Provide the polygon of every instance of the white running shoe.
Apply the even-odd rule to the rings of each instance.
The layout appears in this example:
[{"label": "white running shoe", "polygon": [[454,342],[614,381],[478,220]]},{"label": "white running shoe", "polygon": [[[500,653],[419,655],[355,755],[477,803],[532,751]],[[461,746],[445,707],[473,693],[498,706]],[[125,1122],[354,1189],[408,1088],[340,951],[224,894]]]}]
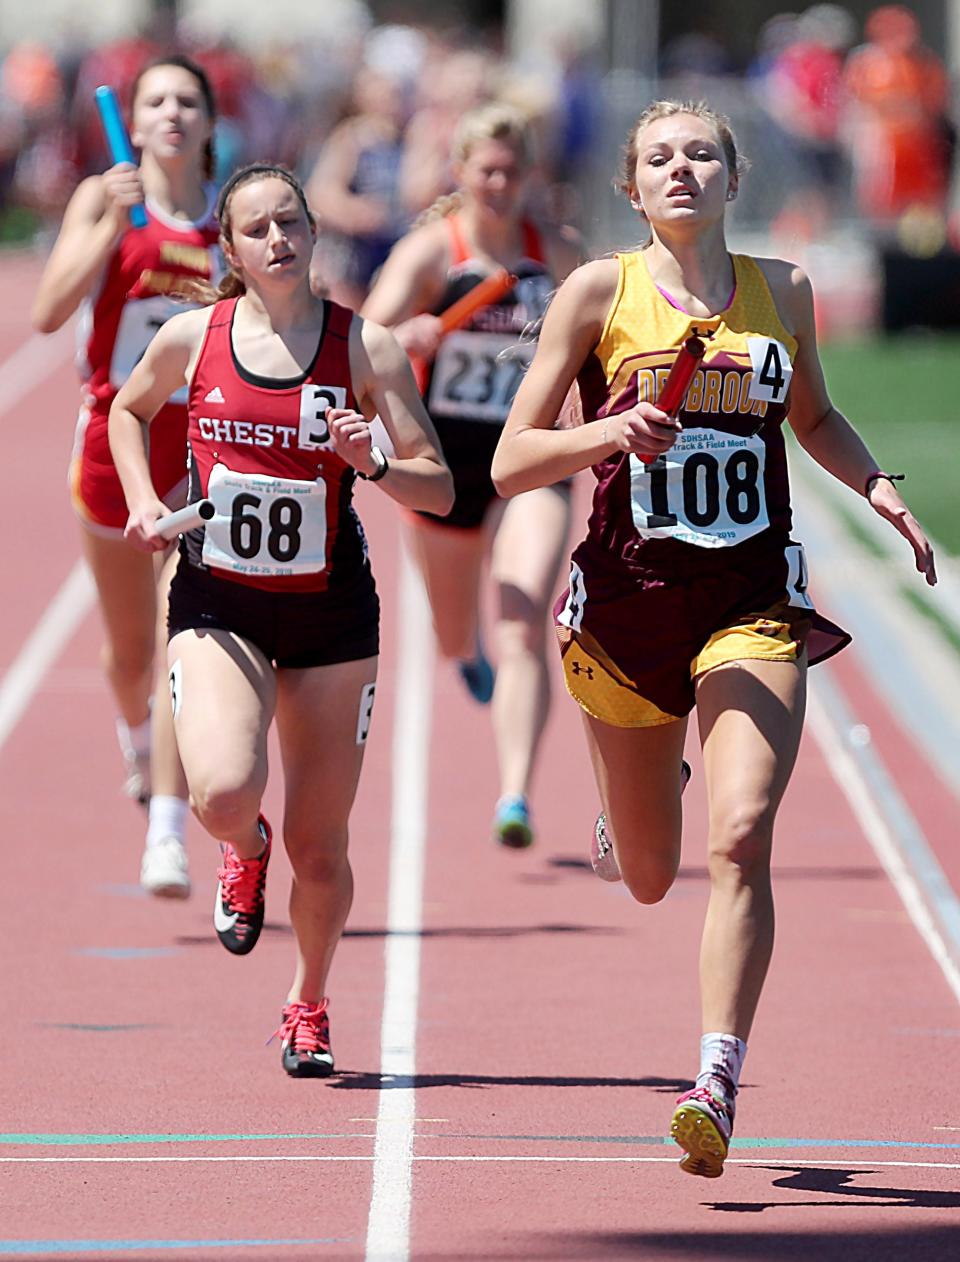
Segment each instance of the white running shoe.
[{"label": "white running shoe", "polygon": [[172,836],[150,846],[145,850],[141,866],[140,883],[142,888],[155,897],[181,899],[189,897],[191,889],[186,850],[178,838]]},{"label": "white running shoe", "polygon": [[145,808],[148,807],[151,794],[150,767],[150,757],[149,753],[137,755],[132,752],[124,755],[126,770],[126,778],[123,785],[123,791],[125,795]]}]

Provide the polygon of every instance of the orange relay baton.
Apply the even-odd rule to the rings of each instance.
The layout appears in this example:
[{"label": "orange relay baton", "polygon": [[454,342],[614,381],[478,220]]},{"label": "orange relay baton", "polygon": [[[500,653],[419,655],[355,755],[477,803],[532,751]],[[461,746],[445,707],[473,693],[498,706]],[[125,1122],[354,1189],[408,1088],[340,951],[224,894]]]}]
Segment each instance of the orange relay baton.
[{"label": "orange relay baton", "polygon": [[[480,282],[443,312],[439,316],[444,336],[462,326],[479,310],[495,303],[507,294],[517,282],[518,277],[502,267]],[[417,356],[411,360],[418,387],[422,393],[426,383],[428,363]]]}]

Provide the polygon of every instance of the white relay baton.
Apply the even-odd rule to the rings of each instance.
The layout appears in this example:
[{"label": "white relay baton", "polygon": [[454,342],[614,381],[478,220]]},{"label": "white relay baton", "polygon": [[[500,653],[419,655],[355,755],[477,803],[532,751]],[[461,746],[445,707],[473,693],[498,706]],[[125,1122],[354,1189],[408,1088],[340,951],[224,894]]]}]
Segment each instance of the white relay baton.
[{"label": "white relay baton", "polygon": [[213,502],[208,499],[201,499],[158,520],[156,527],[156,533],[165,540],[173,540],[179,535],[199,527],[214,517],[215,511]]}]

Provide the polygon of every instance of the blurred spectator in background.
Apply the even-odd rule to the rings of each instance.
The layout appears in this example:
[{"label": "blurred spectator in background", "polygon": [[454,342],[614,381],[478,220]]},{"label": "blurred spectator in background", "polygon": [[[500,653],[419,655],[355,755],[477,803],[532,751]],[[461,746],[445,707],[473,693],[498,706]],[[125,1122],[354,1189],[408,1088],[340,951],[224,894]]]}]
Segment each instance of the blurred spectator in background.
[{"label": "blurred spectator in background", "polygon": [[407,129],[404,161],[401,176],[403,202],[414,216],[456,186],[451,161],[453,138],[462,116],[480,105],[492,101],[497,89],[497,64],[489,53],[477,50],[452,49],[443,41],[435,38],[428,46],[421,76],[418,83],[413,115]]},{"label": "blurred spectator in background", "polygon": [[692,30],[672,38],[663,49],[660,58],[660,72],[666,77],[680,81],[683,92],[693,96],[706,89],[703,81],[732,74],[734,69],[731,53],[714,32],[699,30]]},{"label": "blurred spectator in background", "polygon": [[306,186],[307,195],[323,233],[324,282],[337,302],[356,309],[361,305],[374,275],[411,221],[401,186],[401,168],[404,158],[404,134],[411,107],[413,86],[421,70],[425,50],[423,37],[408,27],[382,27],[371,36],[353,83],[352,111],[334,129],[321,150]]},{"label": "blurred spectator in background", "polygon": [[947,115],[949,84],[942,61],[922,44],[917,18],[906,6],[888,4],[873,11],[866,22],[867,43],[851,52],[844,76],[850,99],[849,131],[859,209],[869,219],[889,220],[915,209],[944,214],[955,138]]},{"label": "blurred spectator in background", "polygon": [[56,57],[50,48],[40,42],[25,41],[13,46],[0,66],[0,207],[10,199],[34,212],[49,231],[55,227],[74,187],[73,137],[64,117],[65,85]]},{"label": "blurred spectator in background", "polygon": [[796,187],[791,187],[789,201],[774,228],[782,235],[812,240],[828,228],[841,208],[847,185],[847,163],[840,135],[844,58],[855,36],[853,17],[838,4],[816,4],[795,19],[782,14],[768,32],[779,46],[769,49],[759,81],[764,106],[782,133],[790,151]]}]

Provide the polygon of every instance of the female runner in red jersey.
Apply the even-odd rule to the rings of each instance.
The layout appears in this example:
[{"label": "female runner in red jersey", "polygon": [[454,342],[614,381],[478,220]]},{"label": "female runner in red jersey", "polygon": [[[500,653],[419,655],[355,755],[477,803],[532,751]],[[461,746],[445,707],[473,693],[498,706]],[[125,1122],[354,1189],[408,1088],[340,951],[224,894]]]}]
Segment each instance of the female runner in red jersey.
[{"label": "female runner in red jersey", "polygon": [[[388,495],[406,507],[443,514],[452,504],[452,483],[402,349],[389,332],[312,293],[308,271],[316,232],[300,186],[286,169],[260,163],[235,173],[222,192],[219,211],[223,249],[231,269],[214,306],[175,317],[160,331],[112,406],[109,437],[130,509],[127,537],[145,549],[161,548],[155,525],[167,512],[151,481],[141,426],[163,426],[162,402],[175,388],[189,387],[190,502],[208,497],[217,509],[212,521],[185,535],[170,595],[169,658],[176,730],[194,810],[224,852],[213,920],[221,943],[236,955],[251,951],[261,931],[271,830],[259,811],[267,776],[267,731],[275,716],[285,770],[283,837],[293,870],[290,914],[296,941],[296,971],[281,1020],[283,1068],[292,1076],[326,1076],[332,1072],[326,992],[327,973],[352,900],[352,875],[347,856],[348,820],[358,781],[373,701],[378,649],[378,601],[351,495],[355,476],[377,481]],[[371,439],[370,419],[379,414],[397,454],[388,459]]]},{"label": "female runner in red jersey", "polygon": [[[805,451],[903,533],[927,582],[936,582],[932,551],[921,530],[852,427],[830,403],[818,359],[811,287],[800,269],[788,262],[729,254],[724,240],[725,207],[738,192],[738,157],[728,121],[701,105],[658,101],[643,114],[629,136],[621,185],[651,230],[648,248],[581,266],[561,289],[546,317],[534,362],[517,395],[494,461],[493,477],[502,494],[515,495],[592,465],[598,481],[587,537],[574,553],[569,590],[557,608],[566,684],[582,708],[602,806],[591,855],[599,876],[624,882],[638,902],[657,903],[674,882],[680,858],[682,755],[688,713],[697,706],[709,808],[708,854],[711,890],[700,954],[703,1037],[697,1086],[679,1100],[671,1126],[685,1172],[712,1178],[721,1174],[730,1139],[740,1068],[772,949],[774,921],[769,867],[775,815],[795,762],[804,710],[806,665],[842,648],[849,637],[817,614],[809,597],[802,548],[790,538],[791,519],[782,423],[786,416]],[[707,344],[676,420],[655,405],[678,350],[693,332]],[[585,425],[556,430],[555,419],[577,378]]]},{"label": "female runner in red jersey", "polygon": [[[40,332],[55,331],[81,306],[83,392],[70,475],[73,503],[81,523],[84,552],[96,583],[105,632],[103,662],[118,708],[117,732],[127,764],[127,792],[149,806],[147,842],[141,866],[141,884],[152,894],[186,898],[190,888],[183,838],[187,812],[186,792],[165,691],[151,718],[157,640],[170,572],[123,540],[126,506],[107,442],[107,420],[111,402],[161,324],[185,305],[175,297],[186,283],[212,279],[218,269],[211,140],[215,110],[212,91],[204,71],[186,58],[174,57],[150,63],[138,75],[132,91],[132,143],[142,151],[140,169],[122,163],[81,183],[72,198],[35,298],[33,318]],[[151,446],[151,464],[159,495],[175,505],[185,492],[186,395],[182,393],[164,404],[168,421]],[[134,230],[129,223],[129,207],[145,202],[148,226]]]},{"label": "female runner in red jersey", "polygon": [[[454,139],[454,169],[460,192],[442,201],[391,253],[363,309],[365,315],[395,329],[397,338],[412,356],[431,361],[423,396],[455,478],[456,498],[452,514],[441,520],[426,514],[408,515],[414,552],[424,576],[441,652],[458,661],[462,677],[477,701],[491,701],[500,776],[500,796],[494,812],[493,835],[501,844],[520,849],[534,839],[527,796],[549,704],[547,657],[548,614],[565,545],[569,521],[569,485],[541,487],[502,506],[490,479],[490,465],[502,425],[532,349],[521,341],[522,333],[541,319],[550,293],[579,261],[579,250],[568,232],[540,230],[525,216],[524,197],[532,168],[530,128],[521,114],[494,104],[464,115]],[[511,291],[479,311],[462,327],[442,338],[440,314],[498,269],[504,267],[519,278]],[[491,570],[495,589],[497,681],[478,641],[481,575],[492,538]]]}]

